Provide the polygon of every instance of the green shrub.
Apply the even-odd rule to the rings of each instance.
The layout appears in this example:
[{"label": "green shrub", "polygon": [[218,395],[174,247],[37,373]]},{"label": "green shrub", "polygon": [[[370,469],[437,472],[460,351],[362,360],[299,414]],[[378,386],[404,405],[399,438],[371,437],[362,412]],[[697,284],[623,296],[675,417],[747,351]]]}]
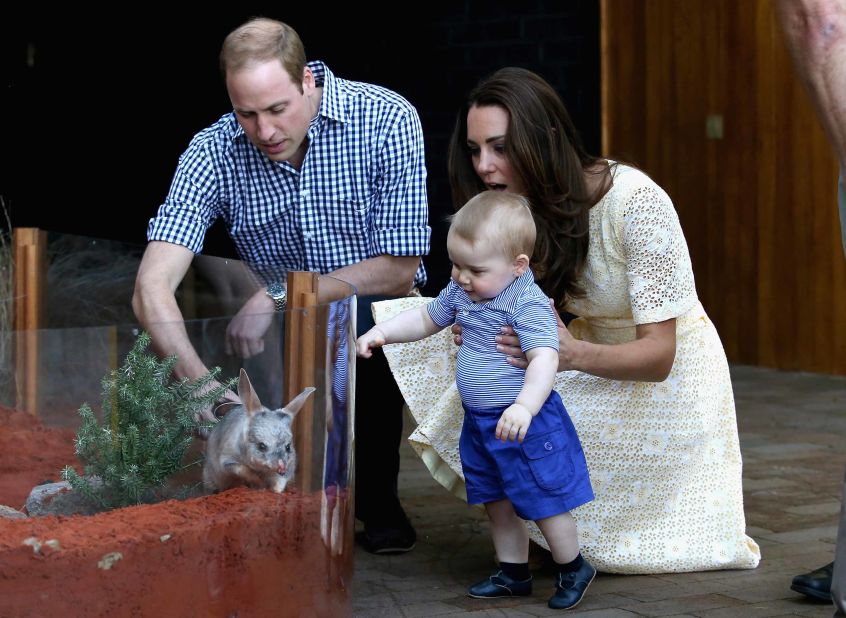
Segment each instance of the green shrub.
[{"label": "green shrub", "polygon": [[[82,422],[75,440],[75,451],[84,466],[84,476],[68,465],[62,472],[62,476],[74,489],[103,507],[109,508],[147,502],[155,499],[169,477],[182,469],[184,456],[198,432],[209,429],[210,424],[195,420],[198,413],[222,397],[227,388],[234,388],[235,379],[204,392],[220,373],[219,366],[196,381],[174,380],[171,373],[177,360],[174,355],[161,360],[146,350],[150,343],[150,336],[142,331],[122,367],[112,372],[102,380],[102,425],[86,402],[79,409]],[[98,476],[101,483],[92,480]]]}]

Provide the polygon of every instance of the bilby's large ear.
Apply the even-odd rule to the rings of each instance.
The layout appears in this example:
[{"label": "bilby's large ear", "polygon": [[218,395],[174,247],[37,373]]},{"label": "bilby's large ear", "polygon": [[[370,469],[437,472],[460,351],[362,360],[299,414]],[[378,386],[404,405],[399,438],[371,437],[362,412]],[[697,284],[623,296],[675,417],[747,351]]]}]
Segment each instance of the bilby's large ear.
[{"label": "bilby's large ear", "polygon": [[242,405],[242,404],[236,401],[230,400],[225,400],[219,402],[213,409],[213,415],[217,421],[223,418],[223,417],[234,409]]},{"label": "bilby's large ear", "polygon": [[306,387],[303,391],[292,400],[284,409],[289,414],[293,417],[298,413],[305,403],[309,395],[316,390],[314,387]]},{"label": "bilby's large ear", "polygon": [[252,416],[256,412],[261,411],[263,407],[253,388],[245,369],[241,368],[240,373],[238,389],[238,393],[239,397],[243,403],[244,409],[248,416]]}]

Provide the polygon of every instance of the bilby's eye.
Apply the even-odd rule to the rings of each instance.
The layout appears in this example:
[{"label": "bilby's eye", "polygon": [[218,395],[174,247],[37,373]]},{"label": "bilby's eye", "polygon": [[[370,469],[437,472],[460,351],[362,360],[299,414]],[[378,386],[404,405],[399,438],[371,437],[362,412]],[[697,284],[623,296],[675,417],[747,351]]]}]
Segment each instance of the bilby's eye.
[{"label": "bilby's eye", "polygon": [[291,444],[289,443],[287,444],[286,445],[286,452],[289,453],[291,452]]},{"label": "bilby's eye", "polygon": [[265,443],[261,442],[259,444],[258,442],[257,448],[262,452],[266,452],[268,449],[267,445]]}]

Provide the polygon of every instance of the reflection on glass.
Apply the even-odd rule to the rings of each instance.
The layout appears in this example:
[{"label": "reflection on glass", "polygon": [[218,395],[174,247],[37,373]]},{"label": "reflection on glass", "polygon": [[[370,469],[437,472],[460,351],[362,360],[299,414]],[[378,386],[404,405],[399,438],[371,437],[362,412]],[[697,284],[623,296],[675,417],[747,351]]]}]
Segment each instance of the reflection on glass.
[{"label": "reflection on glass", "polygon": [[[352,571],[352,470],[355,295],[351,286],[329,277],[318,277],[318,305],[271,315],[261,353],[245,359],[226,352],[225,336],[232,315],[271,277],[284,280],[284,273],[260,273],[235,260],[198,256],[177,292],[187,334],[207,367],[221,367],[221,379],[235,378],[244,368],[260,401],[270,409],[283,407],[286,390],[286,327],[295,311],[305,323],[317,325],[310,334],[316,354],[313,368],[297,367],[300,379],[316,389],[292,426],[302,450],[295,475],[283,493],[240,487],[209,495],[202,491],[202,471],[205,443],[200,437],[191,445],[183,469],[170,483],[189,490],[170,494],[174,499],[86,515],[77,514],[58,519],[0,518],[0,604],[13,615],[61,612],[72,615],[82,607],[107,607],[116,614],[164,612],[176,615],[274,615],[283,607],[308,615],[351,616],[350,583]],[[30,331],[1,330],[10,353],[3,355],[0,380],[0,456],[0,504],[21,512],[33,487],[58,479],[65,464],[84,470],[73,449],[83,402],[102,415],[103,378],[120,367],[141,332],[130,307],[135,277],[144,248],[112,241],[48,234],[44,286],[40,293],[41,328]],[[30,539],[31,553],[20,551],[21,539]],[[19,307],[24,299],[0,299]],[[287,356],[299,363],[297,349]],[[30,593],[40,590],[37,604]]]}]

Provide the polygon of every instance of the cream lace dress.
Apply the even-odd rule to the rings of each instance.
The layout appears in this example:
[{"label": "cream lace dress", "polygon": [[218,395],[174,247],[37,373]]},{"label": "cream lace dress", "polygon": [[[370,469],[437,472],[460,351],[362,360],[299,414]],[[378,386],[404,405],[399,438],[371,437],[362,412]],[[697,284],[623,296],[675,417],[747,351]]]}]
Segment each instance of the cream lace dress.
[{"label": "cream lace dress", "polygon": [[[582,281],[587,295],[567,308],[578,317],[568,327],[575,338],[610,345],[636,339],[634,325],[677,318],[677,351],[670,376],[661,383],[615,381],[573,371],[559,372],[555,386],[576,426],[588,463],[596,500],[574,510],[583,555],[600,571],[619,573],[655,573],[755,567],[761,558],[758,545],[745,534],[740,454],[732,388],[726,357],[716,330],[698,300],[687,246],[675,211],[667,194],[641,171],[618,164],[612,189],[590,212],[590,249]],[[417,426],[409,440],[436,480],[458,496],[465,498],[458,444],[463,415],[454,380],[456,348],[447,329],[420,342],[385,346],[385,353]],[[429,300],[417,297],[375,303],[373,311],[377,324],[402,310]],[[534,523],[527,522],[532,540],[548,547]]]}]

